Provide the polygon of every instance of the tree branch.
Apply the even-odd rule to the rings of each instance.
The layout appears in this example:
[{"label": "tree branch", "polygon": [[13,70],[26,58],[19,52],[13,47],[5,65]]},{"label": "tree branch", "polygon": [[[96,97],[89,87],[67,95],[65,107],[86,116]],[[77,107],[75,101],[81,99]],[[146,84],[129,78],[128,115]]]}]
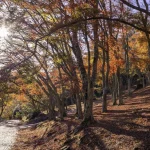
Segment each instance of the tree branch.
[{"label": "tree branch", "polygon": [[48,34],[45,35],[37,39],[37,41],[39,41],[46,37],[47,36],[49,36],[59,30],[66,27],[69,27],[76,24],[89,20],[93,20],[100,19],[114,21],[122,23],[132,27],[143,32],[146,32],[150,34],[150,30],[149,32],[148,30],[137,26],[133,23],[127,21],[120,18],[110,18],[102,15],[102,16],[93,17],[87,18],[80,18],[71,20],[66,23],[67,22],[63,23],[62,21],[55,26],[50,29]]},{"label": "tree branch", "polygon": [[125,0],[120,0],[121,2],[130,7],[141,12],[145,13],[150,16],[150,12],[149,11],[144,9],[140,7],[138,7],[134,5],[133,5]]}]

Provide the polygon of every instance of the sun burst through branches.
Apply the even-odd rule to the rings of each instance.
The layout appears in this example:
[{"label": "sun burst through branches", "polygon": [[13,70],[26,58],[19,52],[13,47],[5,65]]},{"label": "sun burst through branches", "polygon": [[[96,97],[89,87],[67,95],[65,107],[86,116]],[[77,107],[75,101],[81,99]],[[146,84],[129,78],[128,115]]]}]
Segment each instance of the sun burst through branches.
[{"label": "sun burst through branches", "polygon": [[1,26],[3,27],[0,27],[0,38],[3,39],[7,38],[8,34],[9,36],[9,32],[8,28],[4,27],[6,26]]}]

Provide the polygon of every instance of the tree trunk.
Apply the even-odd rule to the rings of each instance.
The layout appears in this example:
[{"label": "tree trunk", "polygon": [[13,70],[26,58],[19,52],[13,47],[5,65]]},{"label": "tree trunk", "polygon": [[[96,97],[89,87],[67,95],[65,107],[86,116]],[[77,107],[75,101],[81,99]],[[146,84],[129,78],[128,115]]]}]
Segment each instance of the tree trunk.
[{"label": "tree trunk", "polygon": [[103,99],[102,108],[102,112],[107,112],[107,89],[106,86],[103,90]]},{"label": "tree trunk", "polygon": [[126,45],[125,54],[126,68],[127,82],[128,96],[131,96],[131,88],[130,75],[130,67],[129,54],[129,50],[128,37],[126,39]]},{"label": "tree trunk", "polygon": [[145,76],[143,74],[142,79],[143,89],[146,85],[145,84]]},{"label": "tree trunk", "polygon": [[56,115],[54,109],[50,109],[49,107],[48,115],[48,119],[51,120],[55,120]]},{"label": "tree trunk", "polygon": [[122,92],[122,88],[120,74],[120,68],[119,65],[117,69],[117,73],[118,87],[118,95],[119,101],[119,105],[122,105],[123,103]]},{"label": "tree trunk", "polygon": [[76,71],[73,71],[74,76],[76,79],[74,86],[75,95],[76,99],[76,111],[79,119],[83,118],[82,108],[81,103],[81,98],[79,94],[80,94],[79,86],[80,88],[77,75]]},{"label": "tree trunk", "polygon": [[77,107],[77,114],[79,119],[81,119],[83,116],[82,112],[82,108],[81,104],[80,97],[77,93],[76,95],[76,99]]},{"label": "tree trunk", "polygon": [[2,115],[4,110],[4,106],[1,106],[0,118]]},{"label": "tree trunk", "polygon": [[[98,20],[95,20],[93,24],[94,36],[94,55],[92,65],[92,71],[91,78],[89,78],[90,76],[90,70],[88,70],[88,98],[86,102],[85,107],[84,122],[88,121],[89,122],[93,122],[94,119],[93,114],[93,104],[94,92],[94,88],[97,75],[97,65],[99,52],[98,51],[98,44],[99,40],[98,29]],[[95,1],[94,7],[97,8],[98,8],[98,1]],[[88,65],[90,65],[90,59],[88,59]],[[88,66],[88,69],[90,69],[90,66]],[[95,16],[97,15],[96,13]]]},{"label": "tree trunk", "polygon": [[[107,96],[109,88],[108,89],[109,85],[108,81],[109,79],[109,72],[110,68],[109,63],[109,48],[107,45],[107,50],[103,50],[103,66],[102,64],[103,72],[102,74],[103,78],[103,101],[102,108],[102,112],[107,112]],[[106,70],[106,74],[105,71],[104,67],[105,69],[105,67],[105,63],[107,67]]]},{"label": "tree trunk", "polygon": [[60,104],[60,117],[63,121],[63,117],[67,115],[66,111],[65,110],[65,102],[64,101],[66,97],[65,96],[65,91],[64,84],[61,71],[59,66],[58,65],[58,70],[61,84],[61,88],[62,92],[60,98],[60,102],[59,100]]},{"label": "tree trunk", "polygon": [[116,105],[117,104],[117,100],[116,102],[117,98],[116,96],[118,95],[116,95],[117,91],[117,85],[116,74],[114,72],[113,77],[113,84],[112,93],[113,105]]},{"label": "tree trunk", "polygon": [[131,96],[132,92],[131,94],[131,80],[129,75],[127,80],[128,84],[128,96]]},{"label": "tree trunk", "polygon": [[78,66],[80,71],[82,83],[83,84],[82,89],[85,95],[85,99],[87,99],[87,91],[88,83],[86,69],[85,69],[82,57],[82,53],[78,42],[78,37],[76,29],[75,29],[72,31],[73,33],[71,40],[73,46],[72,49],[75,56],[77,60]]},{"label": "tree trunk", "polygon": [[107,110],[107,100],[106,87],[106,82],[105,69],[106,58],[105,55],[105,49],[103,49],[103,58],[102,71],[102,76],[103,86],[103,90],[102,103],[102,112],[106,112]]},{"label": "tree trunk", "polygon": [[[150,37],[148,33],[145,33],[147,38],[148,46],[148,55],[150,61]],[[147,73],[148,77],[148,85],[150,85],[150,65],[149,63],[147,69],[148,67],[148,75]]]},{"label": "tree trunk", "polygon": [[51,120],[55,120],[56,115],[55,112],[54,107],[55,109],[55,105],[52,98],[50,96],[49,100],[48,113],[48,119]]},{"label": "tree trunk", "polygon": [[88,99],[86,100],[84,112],[84,117],[83,122],[88,123],[89,122],[93,122],[94,118],[93,117],[93,109],[92,111],[93,107],[93,90],[92,88],[90,93],[89,91]]},{"label": "tree trunk", "polygon": [[59,100],[59,105],[58,103],[59,112],[59,116],[62,121],[64,118],[64,116],[66,116],[65,112],[64,101],[60,99]]}]

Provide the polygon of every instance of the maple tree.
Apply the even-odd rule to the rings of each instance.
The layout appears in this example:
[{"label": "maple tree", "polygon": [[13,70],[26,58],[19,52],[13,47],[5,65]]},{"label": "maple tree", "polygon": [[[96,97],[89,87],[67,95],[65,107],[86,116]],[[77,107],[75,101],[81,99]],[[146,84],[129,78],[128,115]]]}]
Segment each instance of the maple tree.
[{"label": "maple tree", "polygon": [[[23,68],[21,76],[15,76],[25,82],[18,85],[25,95],[34,103],[39,104],[41,108],[44,103],[48,104],[49,118],[51,119],[55,119],[55,107],[58,107],[59,116],[62,120],[66,113],[65,106],[65,101],[66,97],[75,97],[76,102],[76,111],[79,118],[83,118],[83,124],[94,120],[93,113],[93,105],[95,85],[99,84],[102,88],[103,97],[102,108],[102,112],[107,112],[107,97],[109,90],[112,94],[113,104],[117,105],[117,97],[119,101],[119,105],[123,104],[122,92],[124,88],[123,82],[125,82],[128,89],[128,94],[131,95],[132,77],[136,70],[140,69],[141,74],[144,73],[148,73],[149,67],[147,64],[149,61],[149,36],[150,32],[149,27],[149,3],[145,0],[143,2],[143,6],[142,8],[138,0],[134,3],[133,1],[129,2],[124,0],[118,1],[107,0],[98,1],[94,0],[90,1],[86,0],[78,1],[74,0],[68,1],[63,0],[47,1],[49,0],[41,1],[31,1],[3,0],[3,4],[6,8],[5,10],[7,14],[5,21],[8,24],[13,24],[11,29],[13,33],[7,40],[7,44],[3,51],[7,58],[9,58],[7,65],[1,70],[1,74],[3,74],[5,70],[16,70],[20,73],[22,68]],[[81,102],[82,100],[84,103],[84,111],[82,111]],[[140,40],[144,39],[143,47]],[[47,99],[47,101],[42,101],[43,97]],[[36,85],[40,90],[35,89]],[[70,94],[66,96],[68,90]],[[31,80],[31,83],[25,83]],[[142,49],[142,53],[138,51]],[[24,77],[26,81],[23,80]]]}]

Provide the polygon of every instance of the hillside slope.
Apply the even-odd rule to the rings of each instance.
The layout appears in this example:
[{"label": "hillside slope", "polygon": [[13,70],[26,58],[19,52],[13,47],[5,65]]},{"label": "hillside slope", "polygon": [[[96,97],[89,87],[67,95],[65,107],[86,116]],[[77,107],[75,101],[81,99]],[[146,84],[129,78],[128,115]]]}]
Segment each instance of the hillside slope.
[{"label": "hillside slope", "polygon": [[88,127],[85,128],[77,134],[73,134],[72,130],[79,125],[81,121],[76,119],[71,115],[65,118],[65,120],[61,122],[57,121],[47,121],[39,124],[36,128],[26,129],[19,132],[17,140],[14,146],[13,150],[62,150],[113,150],[150,150],[150,86],[134,92],[131,98],[126,98],[124,101],[125,105],[119,106],[113,106],[109,99],[108,113],[101,113],[101,104],[99,101],[95,102],[94,107],[94,115],[96,122]]}]

